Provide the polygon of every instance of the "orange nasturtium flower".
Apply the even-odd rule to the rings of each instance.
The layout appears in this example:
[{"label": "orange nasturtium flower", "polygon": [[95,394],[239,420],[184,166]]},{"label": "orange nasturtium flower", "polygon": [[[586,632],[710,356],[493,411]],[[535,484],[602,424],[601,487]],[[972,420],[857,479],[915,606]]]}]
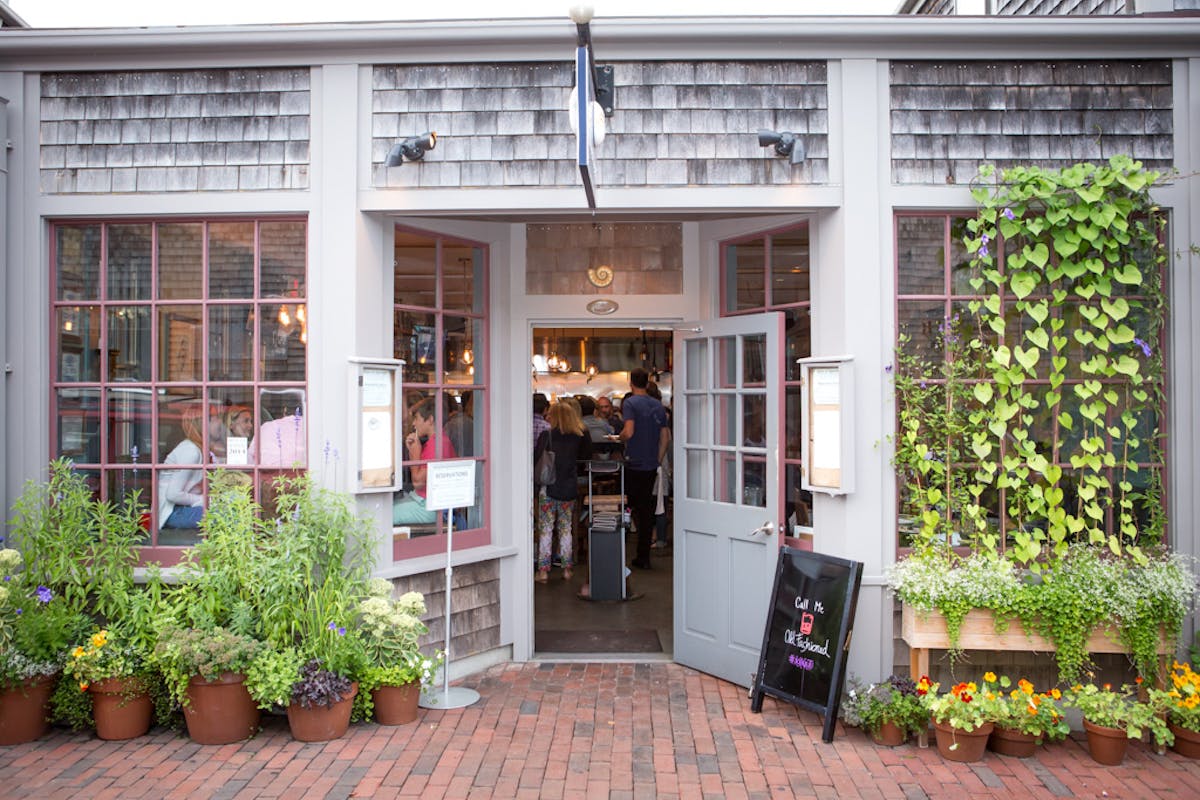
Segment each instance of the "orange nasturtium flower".
[{"label": "orange nasturtium flower", "polygon": [[1049,692],[1051,697],[1056,700],[1061,699],[1061,692],[1058,688],[1054,688]]},{"label": "orange nasturtium flower", "polygon": [[1135,677],[1135,683],[1139,685],[1141,685],[1142,684],[1144,679],[1140,676]]}]

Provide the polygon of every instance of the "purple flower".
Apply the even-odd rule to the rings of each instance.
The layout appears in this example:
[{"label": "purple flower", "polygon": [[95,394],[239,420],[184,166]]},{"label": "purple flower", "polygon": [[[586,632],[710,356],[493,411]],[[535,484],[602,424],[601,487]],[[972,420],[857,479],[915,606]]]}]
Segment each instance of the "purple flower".
[{"label": "purple flower", "polygon": [[53,598],[53,592],[47,587],[39,585],[35,592],[38,601],[44,604],[49,603]]},{"label": "purple flower", "polygon": [[332,630],[336,630],[336,623],[332,621],[330,621],[327,626],[328,629],[332,631]]},{"label": "purple flower", "polygon": [[929,460],[933,460],[934,457],[932,451],[928,451],[924,454],[923,459],[929,461]]},{"label": "purple flower", "polygon": [[16,615],[18,615],[18,616],[23,614],[23,609],[21,608],[16,608],[15,611]]},{"label": "purple flower", "polygon": [[337,632],[339,636],[344,636],[346,633],[346,628],[341,626],[337,627]]},{"label": "purple flower", "polygon": [[333,458],[336,463],[339,459],[339,452],[337,448],[333,448]]},{"label": "purple flower", "polygon": [[990,237],[984,232],[981,236],[981,245],[986,246],[990,241]]},{"label": "purple flower", "polygon": [[986,257],[990,254],[986,244],[980,246],[978,253],[982,257]]},{"label": "purple flower", "polygon": [[1013,211],[1009,208],[1005,208],[1003,212],[1004,217],[1009,220],[1013,220],[1015,216]]},{"label": "purple flower", "polygon": [[133,445],[130,450],[130,454],[132,461],[136,462],[139,457],[139,449],[137,445]]},{"label": "purple flower", "polygon": [[328,438],[325,442],[323,450],[324,458],[324,462],[327,464],[330,458],[331,444]]},{"label": "purple flower", "polygon": [[1134,338],[1134,343],[1140,347],[1145,357],[1150,357],[1152,354],[1152,349],[1146,342],[1139,338]]},{"label": "purple flower", "polygon": [[6,582],[10,582],[12,580],[12,576],[8,575],[5,575],[3,579],[5,583]]},{"label": "purple flower", "polygon": [[301,517],[301,511],[299,506],[297,505],[294,509],[292,513],[291,517],[293,521],[299,521]]},{"label": "purple flower", "polygon": [[927,384],[925,380],[921,380],[919,386],[923,389],[927,388]]},{"label": "purple flower", "polygon": [[893,365],[889,364],[885,366],[884,371],[889,374],[892,373],[893,369]]}]

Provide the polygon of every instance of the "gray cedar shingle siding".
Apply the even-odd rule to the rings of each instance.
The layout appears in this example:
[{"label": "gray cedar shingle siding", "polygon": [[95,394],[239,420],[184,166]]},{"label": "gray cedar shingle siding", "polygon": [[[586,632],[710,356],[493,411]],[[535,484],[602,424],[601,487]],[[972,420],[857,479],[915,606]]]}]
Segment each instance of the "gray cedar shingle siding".
[{"label": "gray cedar shingle siding", "polygon": [[42,191],[52,194],[281,190],[308,188],[310,73],[309,68],[279,68],[47,74],[42,76],[40,163]]},{"label": "gray cedar shingle siding", "polygon": [[[694,62],[613,63],[617,110],[607,121],[607,138],[600,148],[599,186],[638,186],[820,184],[828,181],[828,103],[825,61],[808,62]],[[374,187],[575,186],[579,180],[566,108],[572,80],[572,66],[565,64],[532,64],[377,66],[373,70],[372,155]],[[756,133],[760,127],[803,134],[809,159],[795,169],[757,144]],[[382,162],[397,139],[431,130],[438,133],[437,148],[420,162],[387,169]]]},{"label": "gray cedar shingle siding", "polygon": [[1169,168],[1173,161],[1172,72],[1168,61],[1038,62],[892,62],[890,96],[892,179],[897,184],[968,183],[984,161],[1002,168],[1022,162],[1058,168],[1083,160],[1103,160],[1118,154],[1128,154],[1154,168]]}]

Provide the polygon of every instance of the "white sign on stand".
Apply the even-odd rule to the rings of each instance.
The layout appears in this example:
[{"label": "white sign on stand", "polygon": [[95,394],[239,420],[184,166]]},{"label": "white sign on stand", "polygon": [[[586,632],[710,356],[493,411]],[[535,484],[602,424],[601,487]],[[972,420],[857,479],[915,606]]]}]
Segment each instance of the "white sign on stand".
[{"label": "white sign on stand", "polygon": [[426,509],[434,511],[443,510],[447,536],[445,600],[445,638],[443,670],[444,685],[442,690],[425,689],[418,704],[423,708],[448,710],[465,707],[473,704],[481,698],[478,692],[466,687],[449,687],[451,628],[452,547],[453,525],[453,509],[475,506],[475,473],[476,463],[473,459],[429,462],[426,475]]},{"label": "white sign on stand", "polygon": [[475,472],[476,460],[460,460],[432,462],[428,464],[426,483],[426,510],[451,510],[457,508],[472,507],[475,503]]}]

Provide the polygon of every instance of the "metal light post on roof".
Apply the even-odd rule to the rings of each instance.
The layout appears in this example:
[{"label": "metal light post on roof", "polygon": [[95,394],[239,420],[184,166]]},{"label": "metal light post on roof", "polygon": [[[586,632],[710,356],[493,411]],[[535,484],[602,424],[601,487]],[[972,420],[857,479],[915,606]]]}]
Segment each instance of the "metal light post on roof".
[{"label": "metal light post on roof", "polygon": [[590,23],[594,12],[590,5],[580,4],[570,7],[570,17],[577,27],[577,44],[575,58],[575,88],[571,95],[568,109],[572,127],[577,137],[577,161],[589,208],[593,211],[597,208],[593,183],[595,162],[593,150],[604,138],[604,118],[613,112],[613,81],[612,67],[597,68],[595,64],[590,31]]}]

